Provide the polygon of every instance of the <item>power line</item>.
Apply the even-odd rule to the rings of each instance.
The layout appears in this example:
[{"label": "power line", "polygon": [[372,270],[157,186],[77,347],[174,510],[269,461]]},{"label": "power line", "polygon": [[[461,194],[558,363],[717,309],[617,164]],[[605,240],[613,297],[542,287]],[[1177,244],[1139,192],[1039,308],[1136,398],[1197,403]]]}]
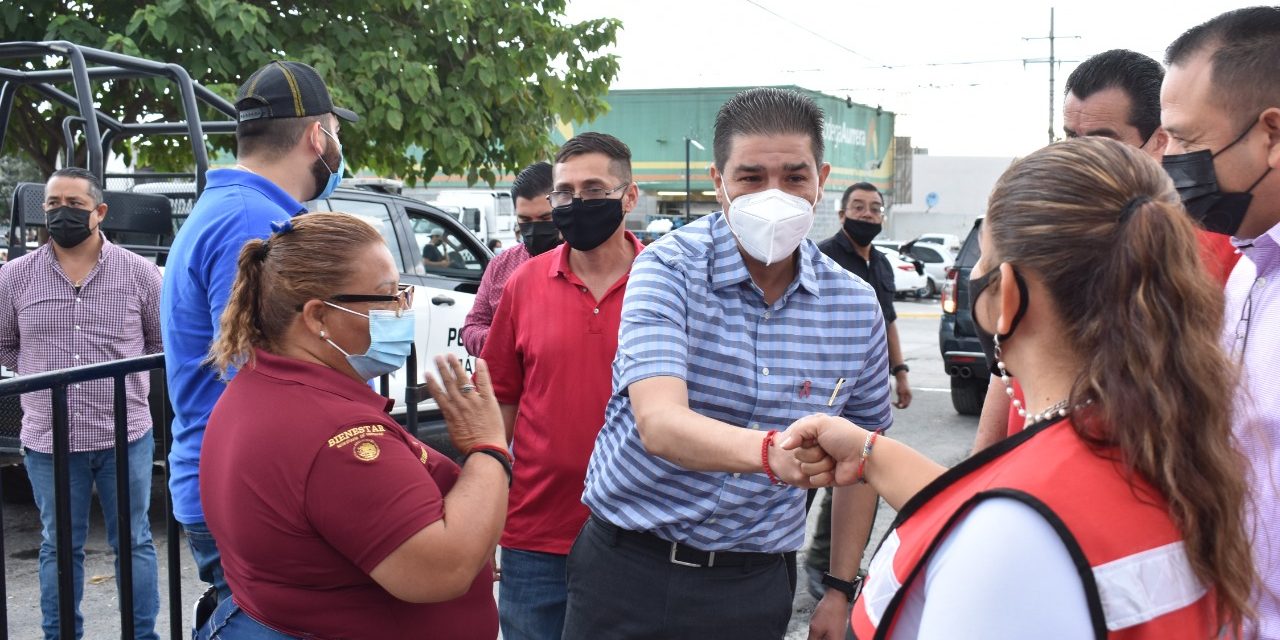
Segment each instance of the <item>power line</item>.
[{"label": "power line", "polygon": [[799,29],[847,52],[862,58],[879,66],[883,66],[868,56],[852,49],[841,43],[835,41],[798,23],[793,20],[774,11],[754,0],[744,0],[748,3],[786,22]]},{"label": "power line", "polygon": [[883,64],[872,66],[862,67],[865,69],[874,69],[878,68],[891,69],[950,66],[967,65],[976,65],[1019,62],[1024,62],[1023,58],[1015,58],[1011,59],[999,59],[944,62],[931,62],[917,63],[895,64]]}]

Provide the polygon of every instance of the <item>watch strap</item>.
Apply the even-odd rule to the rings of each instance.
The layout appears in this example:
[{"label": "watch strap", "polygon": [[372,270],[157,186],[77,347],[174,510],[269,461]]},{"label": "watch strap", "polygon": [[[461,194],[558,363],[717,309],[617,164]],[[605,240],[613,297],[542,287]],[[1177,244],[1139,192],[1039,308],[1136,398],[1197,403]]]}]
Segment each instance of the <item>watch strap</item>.
[{"label": "watch strap", "polygon": [[853,581],[848,581],[840,579],[824,571],[821,581],[823,585],[837,590],[844,593],[849,602],[853,602],[856,598],[861,588],[863,580],[862,576],[855,577]]}]

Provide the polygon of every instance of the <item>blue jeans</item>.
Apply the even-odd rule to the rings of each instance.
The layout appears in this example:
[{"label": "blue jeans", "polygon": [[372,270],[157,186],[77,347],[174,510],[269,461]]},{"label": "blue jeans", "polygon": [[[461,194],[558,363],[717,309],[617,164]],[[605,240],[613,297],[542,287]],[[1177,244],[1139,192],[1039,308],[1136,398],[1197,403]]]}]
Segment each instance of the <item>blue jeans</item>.
[{"label": "blue jeans", "polygon": [[191,553],[197,566],[198,577],[204,582],[211,585],[216,589],[219,604],[231,595],[220,561],[220,553],[212,534],[205,522],[182,524]]},{"label": "blue jeans", "polygon": [[[155,624],[159,606],[156,551],[153,543],[148,516],[151,495],[154,441],[149,431],[128,446],[128,480],[130,509],[133,613],[136,639],[158,639]],[[107,540],[114,551],[118,593],[120,588],[120,549],[118,536],[115,449],[70,453],[69,468],[73,579],[76,638],[83,637],[83,616],[79,613],[83,590],[84,546],[88,531],[90,502],[95,485],[104,516]],[[24,449],[24,462],[41,519],[42,539],[39,556],[39,573],[44,634],[47,640],[59,638],[59,624],[53,455]]]},{"label": "blue jeans", "polygon": [[499,618],[503,640],[557,640],[561,638],[564,624],[567,598],[567,556],[507,548],[503,548],[501,554],[501,575],[499,593]]},{"label": "blue jeans", "polygon": [[286,635],[262,624],[241,610],[232,598],[225,598],[220,603],[208,622],[194,635],[194,640],[295,640],[293,636]]}]

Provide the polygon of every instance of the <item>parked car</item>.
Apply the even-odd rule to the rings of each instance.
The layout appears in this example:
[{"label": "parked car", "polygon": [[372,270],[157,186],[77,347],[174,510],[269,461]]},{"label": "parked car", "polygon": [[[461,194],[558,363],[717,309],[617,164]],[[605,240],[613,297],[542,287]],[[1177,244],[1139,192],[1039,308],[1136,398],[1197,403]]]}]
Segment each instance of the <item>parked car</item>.
[{"label": "parked car", "polygon": [[920,263],[891,249],[878,247],[876,248],[888,258],[890,265],[894,268],[895,280],[895,292],[898,297],[904,297],[908,295],[919,298],[927,296],[929,291],[929,279]]},{"label": "parked car", "polygon": [[964,241],[952,267],[948,270],[941,297],[942,313],[939,332],[939,342],[945,370],[950,377],[950,387],[953,406],[961,415],[979,415],[986,395],[990,376],[987,362],[977,338],[970,309],[969,286],[970,273],[980,254],[978,239],[982,218],[978,218]]},{"label": "parked car", "polygon": [[901,248],[904,242],[898,240],[888,239],[875,239],[872,244],[876,247],[882,249],[890,249],[901,252]]},{"label": "parked car", "polygon": [[939,245],[945,248],[949,252],[954,255],[958,253],[961,247],[960,239],[956,235],[948,234],[923,234],[911,242],[915,243]]},{"label": "parked car", "polygon": [[929,295],[933,296],[939,293],[942,283],[946,281],[948,272],[954,264],[955,256],[942,245],[923,242],[918,240],[906,244],[901,248],[902,253],[923,263],[925,272],[929,279]]}]

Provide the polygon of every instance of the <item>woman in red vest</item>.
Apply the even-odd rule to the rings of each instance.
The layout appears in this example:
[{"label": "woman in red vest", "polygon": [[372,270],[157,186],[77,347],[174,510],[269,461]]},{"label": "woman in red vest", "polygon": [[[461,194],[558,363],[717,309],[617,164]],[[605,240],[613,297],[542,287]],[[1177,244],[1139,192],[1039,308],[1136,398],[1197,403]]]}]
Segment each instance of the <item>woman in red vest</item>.
[{"label": "woman in red vest", "polygon": [[1233,448],[1229,421],[1236,368],[1220,348],[1222,293],[1200,264],[1193,227],[1163,169],[1148,157],[1112,140],[1089,137],[1051,145],[1011,165],[993,191],[980,239],[984,254],[973,270],[971,291],[973,319],[1003,377],[1015,372],[1025,391],[1026,429],[948,470],[907,447],[833,416],[815,416],[796,422],[783,437],[816,480],[837,483],[870,482],[899,515],[875,556],[851,618],[858,638],[1024,638],[1203,639],[1236,636],[1249,607],[1250,586],[1255,577],[1242,516],[1245,463]]}]

